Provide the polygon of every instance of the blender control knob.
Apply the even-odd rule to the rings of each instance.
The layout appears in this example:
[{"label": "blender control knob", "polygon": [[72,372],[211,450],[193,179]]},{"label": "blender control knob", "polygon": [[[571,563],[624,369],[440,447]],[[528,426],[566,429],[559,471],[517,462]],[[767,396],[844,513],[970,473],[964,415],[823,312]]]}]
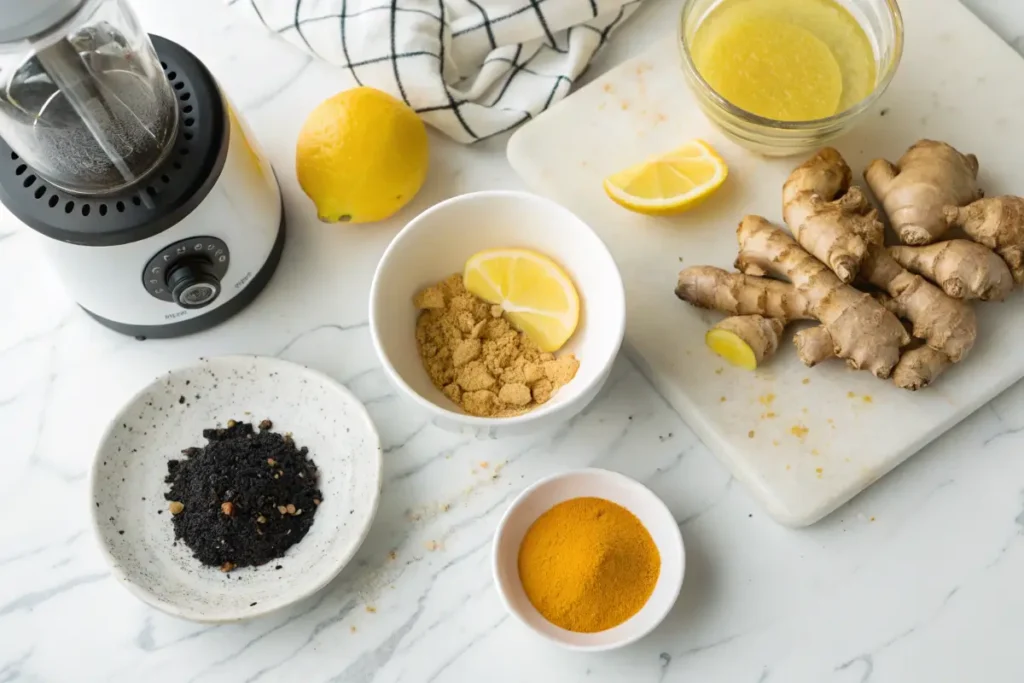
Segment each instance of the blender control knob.
[{"label": "blender control knob", "polygon": [[197,309],[208,305],[214,301],[220,293],[221,287],[219,280],[214,273],[214,264],[205,257],[189,257],[175,263],[168,271],[166,280],[168,288],[171,292],[174,302],[183,308],[190,309]]}]

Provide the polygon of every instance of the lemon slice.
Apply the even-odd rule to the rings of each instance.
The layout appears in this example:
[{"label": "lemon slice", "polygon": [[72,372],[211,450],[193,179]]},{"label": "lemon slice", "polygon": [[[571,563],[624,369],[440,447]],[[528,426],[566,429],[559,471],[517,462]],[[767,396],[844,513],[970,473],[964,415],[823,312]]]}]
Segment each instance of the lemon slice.
[{"label": "lemon slice", "polygon": [[663,215],[677,213],[693,208],[718,188],[726,179],[728,172],[726,164],[710,145],[701,140],[692,140],[675,150],[609,176],[604,181],[604,190],[612,200],[629,210],[650,215]]},{"label": "lemon slice", "polygon": [[472,256],[465,264],[464,283],[469,292],[489,303],[500,305],[511,322],[528,336],[542,351],[553,352],[562,347],[573,334],[578,324],[580,307],[578,294],[570,278],[559,265],[546,256],[526,249],[514,248],[484,250]]}]

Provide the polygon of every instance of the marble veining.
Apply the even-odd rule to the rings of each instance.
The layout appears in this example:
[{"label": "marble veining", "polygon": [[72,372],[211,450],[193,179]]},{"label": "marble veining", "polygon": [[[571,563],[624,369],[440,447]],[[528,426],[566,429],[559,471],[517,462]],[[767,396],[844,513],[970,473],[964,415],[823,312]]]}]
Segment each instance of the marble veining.
[{"label": "marble veining", "polygon": [[[103,330],[79,313],[49,272],[27,231],[0,217],[0,222],[0,401],[3,521],[0,525],[0,681],[339,681],[343,682],[578,681],[801,683],[1023,681],[1024,593],[1020,587],[1024,557],[1024,384],[1016,385],[839,511],[811,528],[795,531],[771,523],[627,359],[620,359],[599,399],[563,427],[530,437],[481,441],[437,430],[401,404],[377,364],[366,327],[366,300],[375,262],[406,219],[443,198],[479,188],[522,188],[504,159],[504,138],[466,149],[432,136],[432,173],[421,196],[395,220],[376,226],[329,228],[318,223],[291,173],[293,142],[304,112],[346,84],[337,72],[278,45],[215,2],[133,0],[146,27],[183,43],[203,58],[247,117],[280,174],[292,231],[280,270],[256,303],[224,326],[186,339],[139,343]],[[385,457],[383,493],[377,520],[356,559],[324,592],[266,618],[216,628],[177,620],[142,605],[112,579],[89,530],[85,474],[105,423],[132,394],[161,372],[205,356],[252,352],[305,363],[344,382],[366,405],[380,431]],[[665,499],[682,528],[688,555],[687,577],[679,602],[662,627],[631,648],[599,655],[565,653],[538,639],[504,613],[490,579],[490,540],[499,516],[523,487],[548,473],[590,465],[612,468],[643,481]],[[680,0],[648,0],[587,75],[591,76],[639,51],[673,22]],[[1024,8],[1015,0],[972,0],[967,4],[1019,51],[1024,51]]]}]

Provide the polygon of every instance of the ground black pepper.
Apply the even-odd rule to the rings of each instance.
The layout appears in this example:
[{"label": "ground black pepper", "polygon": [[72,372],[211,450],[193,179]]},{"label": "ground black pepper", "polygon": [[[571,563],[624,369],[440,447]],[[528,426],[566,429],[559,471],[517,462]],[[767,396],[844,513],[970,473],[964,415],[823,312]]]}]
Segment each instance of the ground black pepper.
[{"label": "ground black pepper", "polygon": [[203,430],[206,447],[185,449],[183,459],[169,460],[166,481],[171,487],[164,497],[170,502],[175,538],[183,541],[203,564],[219,567],[226,572],[237,567],[261,565],[284,555],[287,549],[302,539],[311,527],[322,494],[317,487],[318,471],[306,448],[297,448],[292,437],[271,432],[272,422],[264,419],[257,433],[250,423],[229,421],[227,428]]}]

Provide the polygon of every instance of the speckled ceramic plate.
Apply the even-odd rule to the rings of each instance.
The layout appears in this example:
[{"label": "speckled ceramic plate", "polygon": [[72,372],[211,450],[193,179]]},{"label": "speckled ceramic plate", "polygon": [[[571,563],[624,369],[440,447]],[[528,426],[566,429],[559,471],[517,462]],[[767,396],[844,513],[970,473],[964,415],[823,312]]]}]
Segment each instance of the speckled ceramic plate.
[{"label": "speckled ceramic plate", "polygon": [[[349,391],[329,377],[301,366],[268,357],[236,357],[211,358],[160,377],[130,400],[108,427],[98,448],[92,472],[92,513],[99,544],[118,578],[140,599],[175,616],[203,622],[233,621],[263,615],[312,594],[330,582],[350,560],[368,533],[379,500],[382,462],[379,437],[365,409]],[[298,446],[305,446],[318,467],[323,498],[308,534],[279,560],[256,568],[240,568],[224,574],[216,567],[202,566],[182,542],[175,543],[168,503],[164,498],[167,463],[188,447],[205,445],[201,430],[232,420],[257,421],[269,417],[277,433],[291,432]]]}]

